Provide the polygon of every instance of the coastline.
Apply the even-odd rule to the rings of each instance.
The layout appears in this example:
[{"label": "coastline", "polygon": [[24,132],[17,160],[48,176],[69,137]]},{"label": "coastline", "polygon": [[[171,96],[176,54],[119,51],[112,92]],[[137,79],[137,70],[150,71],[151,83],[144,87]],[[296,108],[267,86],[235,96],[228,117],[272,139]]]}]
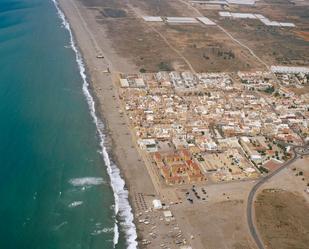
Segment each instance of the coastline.
[{"label": "coastline", "polygon": [[[133,202],[134,193],[143,191],[151,194],[155,193],[151,180],[145,167],[137,151],[134,146],[125,118],[121,114],[120,106],[115,79],[117,73],[113,73],[113,66],[110,60],[106,58],[104,50],[102,50],[93,36],[85,27],[85,22],[79,12],[78,8],[73,1],[52,0],[60,12],[63,12],[66,21],[68,21],[70,29],[66,27],[69,31],[73,44],[72,48],[75,52],[78,60],[78,56],[81,56],[81,64],[77,61],[81,70],[82,65],[81,75],[84,81],[83,90],[87,99],[92,116],[96,124],[101,141],[102,155],[107,166],[107,170],[110,176],[111,186],[114,192],[115,202],[115,214],[116,218],[114,232],[114,245],[117,245],[119,233],[118,228],[120,222],[120,229],[125,233],[126,243],[128,248],[137,248],[137,235],[138,230],[134,222],[134,214],[136,214],[136,208]],[[95,58],[99,54],[103,54],[105,58],[101,59]],[[108,68],[111,72],[111,74],[104,72]],[[112,180],[117,177],[117,183]],[[138,177],[139,181],[134,180]]]}]

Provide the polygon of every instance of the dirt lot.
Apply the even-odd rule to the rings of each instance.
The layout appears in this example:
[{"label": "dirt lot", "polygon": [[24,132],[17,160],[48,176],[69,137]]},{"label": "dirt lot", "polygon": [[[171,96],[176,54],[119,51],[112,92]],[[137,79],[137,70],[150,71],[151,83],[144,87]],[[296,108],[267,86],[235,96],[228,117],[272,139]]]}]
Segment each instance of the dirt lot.
[{"label": "dirt lot", "polygon": [[242,49],[239,45],[235,43],[216,27],[206,27],[202,25],[163,25],[159,29],[173,45],[177,47],[185,57],[189,59],[195,70],[200,72],[211,71],[229,71],[246,70],[262,68],[251,55],[249,55],[247,51]]},{"label": "dirt lot", "polygon": [[251,242],[250,237],[247,231],[245,215],[245,203],[241,200],[228,200],[220,202],[204,204],[199,207],[182,209],[174,211],[177,217],[179,210],[184,217],[185,218],[179,220],[181,227],[190,227],[190,233],[195,237],[192,241],[192,246],[196,245],[193,243],[201,243],[204,247],[200,248],[222,249],[224,248],[239,249],[255,249],[254,244]]},{"label": "dirt lot", "polygon": [[258,69],[263,68],[247,51],[243,49],[229,38],[221,31],[215,27],[206,26],[201,24],[189,25],[184,24],[180,25],[170,25],[163,23],[146,23],[140,16],[145,15],[176,16],[197,16],[187,6],[177,0],[169,1],[165,0],[155,1],[148,1],[132,0],[124,2],[119,0],[112,1],[88,0],[80,0],[84,5],[94,13],[97,23],[101,25],[117,54],[132,62],[139,70],[151,72],[161,70],[189,70],[188,61],[196,71],[228,71]]},{"label": "dirt lot", "polygon": [[286,191],[280,190],[268,189],[263,191],[258,196],[255,206],[256,210],[256,216],[258,228],[263,239],[268,248],[278,249],[276,248],[287,249],[303,249],[308,248],[309,242],[309,204],[302,196]]},{"label": "dirt lot", "polygon": [[[172,205],[171,209],[184,233],[187,238],[191,238],[190,243],[193,248],[222,249],[256,249],[255,245],[251,238],[247,225],[246,218],[246,200],[249,192],[255,181],[249,181],[245,182],[237,182],[207,185],[203,184],[194,187],[199,195],[205,199],[197,199],[192,192],[192,186],[172,188],[172,193],[164,195],[169,197],[173,192],[178,197],[177,200],[183,202],[180,204]],[[189,196],[194,200],[192,204],[187,199],[186,192],[189,192]],[[204,194],[202,188],[206,191]]]}]

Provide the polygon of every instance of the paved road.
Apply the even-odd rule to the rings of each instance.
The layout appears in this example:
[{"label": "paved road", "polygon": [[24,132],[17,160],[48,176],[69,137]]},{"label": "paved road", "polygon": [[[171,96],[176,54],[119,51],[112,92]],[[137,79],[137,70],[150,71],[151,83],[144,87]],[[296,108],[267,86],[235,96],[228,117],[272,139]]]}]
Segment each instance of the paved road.
[{"label": "paved road", "polygon": [[[294,154],[293,158],[282,165],[281,167],[264,177],[254,185],[249,194],[247,201],[247,221],[252,238],[254,239],[258,249],[263,249],[265,248],[261,239],[257,231],[256,227],[254,223],[254,216],[253,211],[254,205],[254,198],[257,191],[262,185],[274,176],[287,167],[293,163],[300,157],[303,155],[307,155],[309,154],[308,145],[303,147],[301,146],[296,146],[292,148]],[[300,152],[299,151],[300,147],[304,149],[304,151]]]}]

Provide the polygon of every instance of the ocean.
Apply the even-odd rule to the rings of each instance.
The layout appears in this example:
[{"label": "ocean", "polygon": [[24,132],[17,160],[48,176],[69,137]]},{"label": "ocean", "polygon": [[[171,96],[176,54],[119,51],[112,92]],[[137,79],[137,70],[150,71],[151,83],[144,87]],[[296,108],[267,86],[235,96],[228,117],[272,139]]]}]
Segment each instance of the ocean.
[{"label": "ocean", "polygon": [[125,186],[117,167],[109,158],[104,146],[104,124],[97,118],[93,99],[88,88],[88,84],[82,60],[72,37],[70,28],[56,2],[49,0],[0,0],[0,165],[0,249],[84,249],[136,248],[136,232]]}]

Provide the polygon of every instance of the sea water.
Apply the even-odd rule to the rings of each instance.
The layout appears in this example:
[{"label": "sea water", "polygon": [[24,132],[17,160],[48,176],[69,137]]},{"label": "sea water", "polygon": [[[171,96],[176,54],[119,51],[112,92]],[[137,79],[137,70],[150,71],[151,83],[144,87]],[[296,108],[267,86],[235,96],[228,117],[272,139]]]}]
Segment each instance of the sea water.
[{"label": "sea water", "polygon": [[0,249],[35,249],[98,248],[102,249],[136,247],[136,233],[130,206],[127,199],[127,194],[117,166],[110,161],[104,146],[104,124],[97,118],[93,99],[89,91],[82,60],[74,42],[70,28],[56,2],[49,0],[0,0],[0,223]]}]

